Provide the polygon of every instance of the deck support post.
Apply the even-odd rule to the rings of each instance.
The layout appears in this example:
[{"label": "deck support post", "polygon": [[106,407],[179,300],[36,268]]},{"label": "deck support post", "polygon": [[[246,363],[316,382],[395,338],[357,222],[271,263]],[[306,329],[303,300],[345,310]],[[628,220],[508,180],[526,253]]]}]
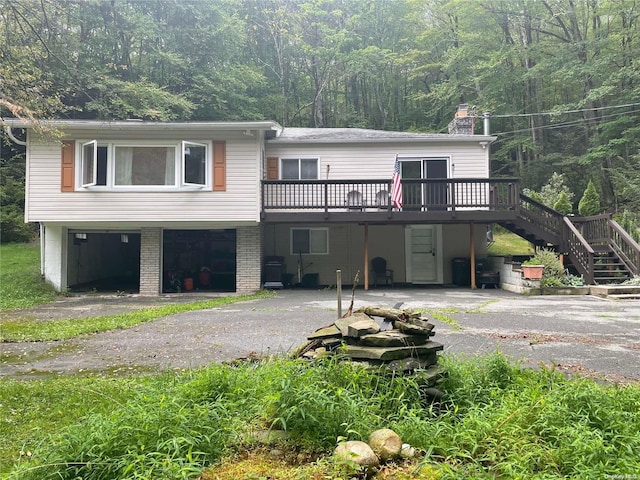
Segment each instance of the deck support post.
[{"label": "deck support post", "polygon": [[369,289],[369,270],[368,266],[369,264],[368,255],[369,257],[368,250],[368,235],[369,231],[368,227],[368,223],[365,223],[364,226],[364,289],[367,290]]},{"label": "deck support post", "polygon": [[474,222],[471,222],[470,225],[470,274],[471,276],[470,281],[471,289],[476,289],[476,274],[475,269],[476,265],[475,258],[475,253],[474,230]]}]

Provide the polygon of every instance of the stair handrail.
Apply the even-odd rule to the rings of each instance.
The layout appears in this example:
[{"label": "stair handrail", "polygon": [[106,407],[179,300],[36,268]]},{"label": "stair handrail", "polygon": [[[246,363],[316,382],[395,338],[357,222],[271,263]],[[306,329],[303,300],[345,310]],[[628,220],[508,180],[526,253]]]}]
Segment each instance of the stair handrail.
[{"label": "stair handrail", "polygon": [[582,235],[579,230],[568,217],[563,216],[563,221],[562,244],[561,249],[567,252],[571,261],[577,269],[584,277],[587,284],[593,284],[595,280],[594,269],[594,257],[595,251]]},{"label": "stair handrail", "polygon": [[[520,196],[520,206],[518,215],[524,219],[532,223],[544,231],[560,239],[562,238],[562,221],[563,215],[551,208],[521,193]],[[534,207],[534,209],[528,207],[528,205]]]},{"label": "stair handrail", "polygon": [[609,244],[612,249],[633,275],[640,275],[640,245],[612,218],[608,218],[608,224],[610,232],[609,237]]}]

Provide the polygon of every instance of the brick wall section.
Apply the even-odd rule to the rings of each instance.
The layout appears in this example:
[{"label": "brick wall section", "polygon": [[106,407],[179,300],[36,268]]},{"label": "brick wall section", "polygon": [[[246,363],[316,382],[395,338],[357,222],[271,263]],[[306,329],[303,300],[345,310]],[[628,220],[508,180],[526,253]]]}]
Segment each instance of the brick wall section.
[{"label": "brick wall section", "polygon": [[253,293],[261,288],[262,243],[260,225],[246,227],[238,227],[236,231],[236,292],[242,294]]},{"label": "brick wall section", "polygon": [[141,235],[140,272],[140,295],[151,296],[157,296],[160,294],[161,248],[161,228],[141,228]]}]

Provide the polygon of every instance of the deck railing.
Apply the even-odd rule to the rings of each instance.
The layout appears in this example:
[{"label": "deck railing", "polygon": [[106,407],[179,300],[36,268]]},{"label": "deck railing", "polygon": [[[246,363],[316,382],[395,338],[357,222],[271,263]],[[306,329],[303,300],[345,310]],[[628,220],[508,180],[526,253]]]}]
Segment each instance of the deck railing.
[{"label": "deck railing", "polygon": [[563,216],[563,239],[564,249],[569,254],[569,258],[578,270],[584,277],[588,285],[594,283],[594,251],[590,244],[589,244],[569,218]]},{"label": "deck railing", "polygon": [[615,253],[624,263],[629,270],[635,275],[640,274],[640,245],[614,220],[610,214],[604,214],[588,217],[578,217],[573,220],[580,228],[585,239],[597,250],[604,250],[609,249]]},{"label": "deck railing", "polygon": [[[262,211],[272,210],[362,211],[384,210],[389,211],[395,210],[390,203],[391,180],[264,180],[262,184]],[[461,178],[457,179],[402,179],[403,211],[452,210],[514,210],[518,208],[519,196],[519,180],[510,178],[500,179],[470,179]]]},{"label": "deck railing", "polygon": [[520,208],[518,213],[520,217],[528,222],[537,232],[541,237],[551,243],[558,242],[562,237],[562,232],[563,228],[562,221],[563,216],[556,211],[533,199],[525,195],[521,194],[519,197],[520,204]]}]

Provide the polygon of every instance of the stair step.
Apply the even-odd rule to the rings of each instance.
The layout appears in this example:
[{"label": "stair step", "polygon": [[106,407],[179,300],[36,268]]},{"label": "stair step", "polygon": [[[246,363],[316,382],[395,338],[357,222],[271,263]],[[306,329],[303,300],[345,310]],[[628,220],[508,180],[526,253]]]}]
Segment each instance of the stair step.
[{"label": "stair step", "polygon": [[626,299],[640,299],[640,293],[631,293],[627,294],[616,294],[608,295],[607,298],[616,299],[621,299],[619,300]]},{"label": "stair step", "polygon": [[597,278],[597,276],[594,280],[596,285],[616,285],[624,281],[628,279],[624,278],[611,278],[607,279]]}]

